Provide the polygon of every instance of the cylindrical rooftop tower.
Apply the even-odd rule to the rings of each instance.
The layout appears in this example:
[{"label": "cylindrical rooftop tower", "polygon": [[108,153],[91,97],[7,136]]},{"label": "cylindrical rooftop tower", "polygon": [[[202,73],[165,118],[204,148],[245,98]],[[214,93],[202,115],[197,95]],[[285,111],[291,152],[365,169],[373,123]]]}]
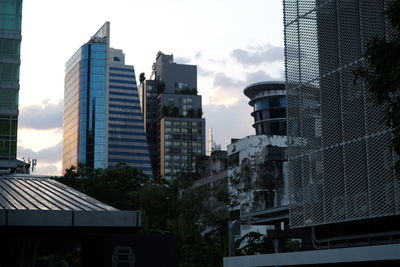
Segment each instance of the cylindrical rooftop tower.
[{"label": "cylindrical rooftop tower", "polygon": [[254,118],[254,122],[253,126],[256,130],[256,135],[287,135],[286,100],[286,95],[285,82],[281,81],[270,81],[268,82],[260,82],[249,85],[244,90],[245,95],[250,98],[249,105],[253,106],[253,111],[251,114]]}]

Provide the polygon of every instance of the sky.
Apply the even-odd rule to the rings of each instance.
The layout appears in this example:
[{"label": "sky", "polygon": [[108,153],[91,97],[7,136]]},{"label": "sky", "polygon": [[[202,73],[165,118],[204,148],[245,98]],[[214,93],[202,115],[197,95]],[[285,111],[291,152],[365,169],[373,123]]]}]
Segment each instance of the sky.
[{"label": "sky", "polygon": [[62,175],[62,136],[64,80],[64,67],[66,62],[80,46],[87,42],[94,33],[108,20],[111,24],[111,47],[124,50],[126,63],[134,66],[137,78],[142,71],[150,78],[152,64],[158,51],[168,54],[173,54],[175,63],[194,64],[198,66],[198,90],[202,97],[204,114],[207,129],[212,128],[215,142],[225,149],[231,138],[241,138],[256,133],[252,126],[251,108],[242,90],[253,82],[280,80],[284,79],[283,22],[283,13],[282,0],[94,0],[25,0],[23,6],[20,81],[18,146],[17,157],[21,159],[35,158],[38,162],[34,174]]}]

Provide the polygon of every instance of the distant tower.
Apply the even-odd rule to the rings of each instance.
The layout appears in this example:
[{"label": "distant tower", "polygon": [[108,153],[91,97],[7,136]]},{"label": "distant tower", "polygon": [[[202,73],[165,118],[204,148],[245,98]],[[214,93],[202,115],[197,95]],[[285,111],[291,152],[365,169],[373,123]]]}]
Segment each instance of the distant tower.
[{"label": "distant tower", "polygon": [[209,128],[208,131],[208,146],[207,155],[211,155],[212,152],[214,147],[214,142],[212,132],[212,128]]},{"label": "distant tower", "polygon": [[153,65],[153,72],[151,76],[151,80],[146,80],[141,83],[139,87],[142,110],[145,117],[145,126],[147,138],[150,148],[153,167],[155,176],[161,176],[168,180],[173,178],[177,173],[182,171],[189,172],[195,172],[195,156],[205,154],[206,150],[205,132],[205,121],[202,110],[202,98],[197,91],[197,66],[193,65],[174,63],[173,56],[157,52],[156,61]]},{"label": "distant tower", "polygon": [[65,88],[64,97],[64,122],[63,169],[83,163],[90,168],[105,168],[116,167],[123,163],[137,168],[152,177],[152,172],[149,153],[145,135],[143,118],[140,107],[135,75],[133,66],[125,65],[125,56],[122,50],[109,47],[110,29],[108,21],[86,44],[82,45],[66,64]]}]

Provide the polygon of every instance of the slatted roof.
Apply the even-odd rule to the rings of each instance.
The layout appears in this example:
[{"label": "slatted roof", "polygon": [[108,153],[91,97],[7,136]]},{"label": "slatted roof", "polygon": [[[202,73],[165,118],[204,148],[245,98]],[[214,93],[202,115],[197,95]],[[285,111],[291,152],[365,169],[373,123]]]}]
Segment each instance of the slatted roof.
[{"label": "slatted roof", "polygon": [[0,176],[0,225],[31,225],[44,226],[48,225],[59,226],[111,226],[136,227],[140,225],[140,213],[137,211],[121,211],[86,195],[63,184],[51,178],[38,176],[20,175],[10,175],[6,176]]},{"label": "slatted roof", "polygon": [[7,209],[20,209],[35,210],[94,210],[98,211],[105,210],[118,210],[69,187],[50,178],[33,178],[21,176],[6,176],[4,177],[0,177],[0,208]]}]

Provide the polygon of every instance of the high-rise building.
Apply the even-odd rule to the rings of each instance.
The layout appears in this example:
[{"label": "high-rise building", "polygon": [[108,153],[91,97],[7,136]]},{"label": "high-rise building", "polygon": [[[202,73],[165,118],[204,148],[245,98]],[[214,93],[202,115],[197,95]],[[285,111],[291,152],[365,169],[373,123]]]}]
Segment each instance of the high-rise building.
[{"label": "high-rise building", "polygon": [[63,156],[63,169],[82,163],[91,168],[100,168],[115,167],[122,163],[141,169],[145,173],[152,176],[150,160],[144,129],[143,118],[140,108],[135,76],[134,67],[129,65],[125,65],[125,59],[122,50],[111,48],[109,44],[110,40],[110,25],[107,21],[87,43],[80,47],[66,64],[64,103],[64,133]]},{"label": "high-rise building", "polygon": [[153,168],[155,175],[170,179],[175,174],[182,171],[189,172],[195,172],[195,156],[201,154],[205,154],[205,121],[202,117],[202,107],[201,96],[197,94],[197,66],[193,65],[179,64],[173,62],[173,55],[167,55],[159,52],[153,65],[152,79],[144,81],[139,88],[142,107],[142,111],[145,117],[146,132],[151,151]]},{"label": "high-rise building", "polygon": [[16,159],[17,137],[18,105],[19,87],[20,52],[21,34],[22,0],[1,0],[0,3],[0,169],[15,170],[17,163]]},{"label": "high-rise building", "polygon": [[[224,267],[238,266],[398,266],[400,262],[399,228],[400,222],[400,195],[399,178],[393,168],[394,158],[391,148],[391,131],[384,123],[384,109],[375,105],[363,82],[355,79],[354,71],[365,64],[364,55],[367,45],[374,37],[391,38],[392,30],[385,16],[385,11],[393,0],[364,0],[360,1],[342,0],[284,0],[285,57],[288,123],[288,168],[289,224],[285,223],[283,228],[275,227],[276,232],[272,237],[278,254],[225,258]],[[286,253],[282,244],[289,241],[297,240],[299,245],[294,253]]]},{"label": "high-rise building", "polygon": [[238,205],[233,208],[234,213],[232,217],[245,215],[250,217],[255,213],[259,215],[268,209],[280,207],[288,205],[287,161],[286,156],[287,139],[286,132],[286,99],[285,82],[281,81],[257,82],[248,86],[244,90],[244,94],[250,99],[249,104],[254,108],[251,114],[254,118],[254,122],[253,127],[256,131],[256,135],[246,137],[238,140],[234,140],[227,148],[228,160],[228,175],[233,181],[237,180],[241,186],[239,192],[235,187],[235,183],[230,182],[230,190],[233,194],[238,196]]},{"label": "high-rise building", "polygon": [[249,85],[244,90],[245,95],[250,98],[249,104],[253,107],[254,111],[250,114],[254,117],[253,129],[254,127],[257,135],[278,135],[285,136],[287,128],[286,119],[286,97],[285,82],[281,81],[269,81],[267,82],[260,82]]},{"label": "high-rise building", "polygon": [[290,216],[290,223],[292,227],[308,226],[386,216],[400,214],[399,196],[400,190],[393,168],[393,155],[391,149],[391,132],[383,122],[384,110],[375,105],[362,82],[355,82],[355,70],[364,64],[363,55],[369,42],[375,37],[389,37],[391,31],[384,17],[384,11],[390,1],[380,0],[354,1],[317,1],[312,3],[308,1],[284,0],[286,68],[288,103],[289,169],[291,183]]}]

